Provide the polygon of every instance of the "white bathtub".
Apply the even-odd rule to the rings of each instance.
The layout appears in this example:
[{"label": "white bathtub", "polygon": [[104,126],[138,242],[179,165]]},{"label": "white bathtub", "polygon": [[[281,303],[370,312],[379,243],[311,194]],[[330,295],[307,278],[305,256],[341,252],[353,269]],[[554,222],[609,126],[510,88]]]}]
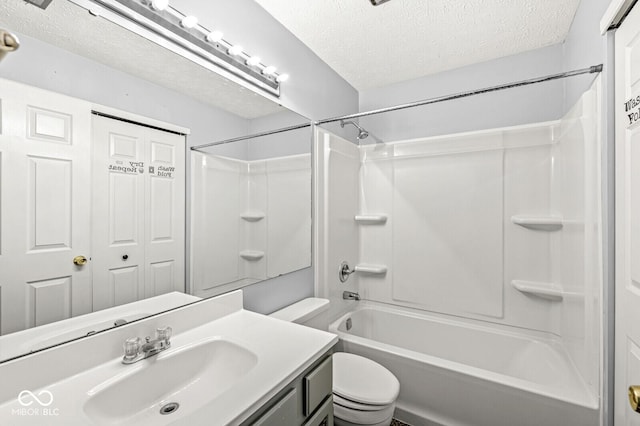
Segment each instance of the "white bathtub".
[{"label": "white bathtub", "polygon": [[[456,320],[370,302],[358,302],[357,309],[343,316],[330,326],[330,331],[339,335],[344,351],[359,354],[379,362],[395,374],[402,383],[395,416],[416,426],[428,425],[503,426],[595,426],[599,424],[598,400],[582,380],[558,339],[543,333],[509,329],[498,325],[484,325],[460,319]],[[346,320],[351,319],[351,329],[347,330]]]}]

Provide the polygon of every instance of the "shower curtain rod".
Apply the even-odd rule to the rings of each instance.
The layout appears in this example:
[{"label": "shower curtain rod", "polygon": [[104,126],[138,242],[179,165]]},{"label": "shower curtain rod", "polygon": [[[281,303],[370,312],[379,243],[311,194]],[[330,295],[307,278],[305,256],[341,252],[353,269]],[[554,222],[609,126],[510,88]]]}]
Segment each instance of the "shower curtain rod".
[{"label": "shower curtain rod", "polygon": [[[584,74],[601,73],[604,65],[600,64],[586,68],[515,82],[449,95],[442,96],[400,105],[374,110],[315,121],[312,125],[317,125],[357,118],[421,106],[487,93],[560,79]],[[266,136],[304,128],[311,126],[311,123],[307,123],[249,135],[190,147],[191,150],[200,150],[204,148]]]},{"label": "shower curtain rod", "polygon": [[189,149],[194,150],[199,150],[203,148],[236,142],[271,135],[285,132],[300,129],[311,126],[311,123],[306,123],[304,124],[296,125],[278,129],[255,134],[233,138],[225,140],[209,143],[193,146]]},{"label": "shower curtain rod", "polygon": [[432,98],[405,104],[389,107],[358,113],[316,121],[314,124],[316,125],[357,118],[388,112],[395,111],[447,101],[496,91],[539,83],[585,74],[598,73],[603,70],[603,65],[599,64],[586,68],[555,74],[545,76],[491,87]]}]

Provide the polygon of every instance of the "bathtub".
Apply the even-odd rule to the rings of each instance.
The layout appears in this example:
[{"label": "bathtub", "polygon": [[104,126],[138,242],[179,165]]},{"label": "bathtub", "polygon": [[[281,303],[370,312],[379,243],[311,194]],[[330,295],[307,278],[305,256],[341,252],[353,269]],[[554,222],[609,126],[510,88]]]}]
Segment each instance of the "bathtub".
[{"label": "bathtub", "polygon": [[361,355],[374,360],[392,371],[400,381],[401,386],[395,417],[414,425],[489,426],[595,426],[599,424],[598,399],[583,381],[572,363],[558,338],[547,334],[457,319],[445,318],[432,314],[365,301],[358,303],[356,309],[346,314],[330,325],[330,331],[339,335],[343,351]]}]

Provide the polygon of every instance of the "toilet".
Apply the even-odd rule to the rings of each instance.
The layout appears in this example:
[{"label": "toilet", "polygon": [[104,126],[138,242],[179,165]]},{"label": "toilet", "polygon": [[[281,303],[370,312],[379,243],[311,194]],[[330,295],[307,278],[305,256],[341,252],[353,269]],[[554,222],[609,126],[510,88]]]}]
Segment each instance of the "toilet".
[{"label": "toilet", "polygon": [[[380,426],[389,426],[393,417],[396,402],[399,392],[399,383],[397,379],[391,372],[381,365],[367,358],[349,353],[339,352],[333,354],[333,391],[334,423],[338,426],[353,426],[357,425]],[[304,325],[323,330],[328,330],[328,315],[329,303],[328,299],[308,298],[272,313],[271,317]]]}]

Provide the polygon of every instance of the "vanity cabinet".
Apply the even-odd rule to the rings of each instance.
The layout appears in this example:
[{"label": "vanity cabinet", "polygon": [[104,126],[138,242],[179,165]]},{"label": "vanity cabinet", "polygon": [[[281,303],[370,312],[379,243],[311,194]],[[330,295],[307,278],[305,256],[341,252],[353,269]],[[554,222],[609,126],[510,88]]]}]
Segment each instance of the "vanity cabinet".
[{"label": "vanity cabinet", "polygon": [[308,368],[241,425],[243,426],[333,426],[332,375],[332,365],[331,350],[322,356],[312,366]]}]

